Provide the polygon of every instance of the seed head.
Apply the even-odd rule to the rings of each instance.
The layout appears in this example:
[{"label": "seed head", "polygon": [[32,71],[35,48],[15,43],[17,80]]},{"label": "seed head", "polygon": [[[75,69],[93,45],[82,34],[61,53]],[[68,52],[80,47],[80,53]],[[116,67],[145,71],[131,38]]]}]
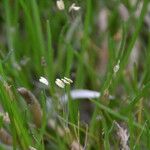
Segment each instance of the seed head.
[{"label": "seed head", "polygon": [[64,10],[65,8],[65,6],[63,0],[57,0],[56,5],[57,3],[57,8],[60,10]]},{"label": "seed head", "polygon": [[77,7],[75,3],[73,3],[69,8],[69,12],[73,11],[72,10],[76,11],[80,10],[80,7],[78,5]]},{"label": "seed head", "polygon": [[70,85],[70,82],[66,81],[68,80],[62,79],[61,79],[64,83]]},{"label": "seed head", "polygon": [[39,80],[39,81],[47,86],[49,85],[49,83],[47,79],[41,76]]},{"label": "seed head", "polygon": [[70,83],[74,83],[73,82],[70,78],[64,77],[65,80]]},{"label": "seed head", "polygon": [[65,83],[61,80],[60,79],[56,79],[55,84],[61,88],[64,88],[65,87]]},{"label": "seed head", "polygon": [[120,59],[117,64],[118,65],[115,65],[113,69],[115,74],[116,73],[119,71],[120,67]]}]

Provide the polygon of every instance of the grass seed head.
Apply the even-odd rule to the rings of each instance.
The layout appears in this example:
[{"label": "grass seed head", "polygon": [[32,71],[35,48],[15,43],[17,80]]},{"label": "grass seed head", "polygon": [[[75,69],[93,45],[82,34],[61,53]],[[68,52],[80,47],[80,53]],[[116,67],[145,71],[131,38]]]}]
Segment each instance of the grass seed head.
[{"label": "grass seed head", "polygon": [[115,65],[113,69],[114,73],[117,73],[119,71],[120,67],[120,59],[117,64],[118,65]]},{"label": "grass seed head", "polygon": [[65,83],[61,80],[60,79],[56,79],[55,83],[58,87],[63,88],[65,87]]},{"label": "grass seed head", "polygon": [[22,87],[18,88],[18,90],[19,94],[23,97],[27,104],[30,105],[30,110],[32,114],[33,118],[33,120],[35,124],[37,127],[41,127],[42,121],[42,117],[43,113],[42,115],[42,110],[38,101],[32,92],[31,92],[25,88],[23,87]]},{"label": "grass seed head", "polygon": [[69,8],[69,12],[73,11],[72,10],[76,11],[80,10],[80,7],[78,5],[77,7],[75,3],[73,3]]},{"label": "grass seed head", "polygon": [[63,0],[57,0],[56,3],[58,9],[60,10],[64,10],[65,8],[65,6]]},{"label": "grass seed head", "polygon": [[70,85],[70,82],[66,81],[68,80],[62,79],[61,79],[64,83]]},{"label": "grass seed head", "polygon": [[41,76],[39,80],[40,82],[47,86],[49,85],[49,83],[47,79]]},{"label": "grass seed head", "polygon": [[70,78],[64,77],[65,80],[70,83],[74,83],[73,82]]}]

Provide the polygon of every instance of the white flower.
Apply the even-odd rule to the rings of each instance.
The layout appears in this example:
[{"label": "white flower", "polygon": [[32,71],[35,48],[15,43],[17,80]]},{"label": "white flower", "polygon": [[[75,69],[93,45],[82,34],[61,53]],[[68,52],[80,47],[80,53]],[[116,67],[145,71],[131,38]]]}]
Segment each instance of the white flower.
[{"label": "white flower", "polygon": [[64,83],[70,85],[70,82],[66,81],[68,80],[62,79],[61,79]]},{"label": "white flower", "polygon": [[77,7],[75,3],[73,3],[69,8],[69,12],[73,11],[72,10],[76,11],[80,10],[80,7],[78,5]]},{"label": "white flower", "polygon": [[65,83],[61,80],[60,79],[56,79],[55,84],[61,88],[64,88],[65,87]]},{"label": "white flower", "polygon": [[72,83],[74,82],[70,79],[66,77],[64,77],[65,80],[70,83]]},{"label": "white flower", "polygon": [[69,85],[74,82],[70,79],[66,77],[62,78],[64,79],[56,79],[55,83],[57,83],[55,84],[62,88],[66,87],[65,86],[65,84]]},{"label": "white flower", "polygon": [[69,85],[71,85],[69,84],[74,82],[70,79],[66,77],[62,78],[64,79],[61,79],[64,83]]},{"label": "white flower", "polygon": [[120,59],[117,64],[118,65],[115,65],[113,69],[114,73],[117,73],[120,68],[119,63],[120,65]]},{"label": "white flower", "polygon": [[65,8],[65,6],[63,0],[57,0],[56,5],[57,3],[57,8],[60,10],[64,10]]},{"label": "white flower", "polygon": [[43,77],[40,77],[39,81],[47,86],[49,85],[49,83],[47,79]]},{"label": "white flower", "polygon": [[29,150],[37,150],[37,149],[31,146],[29,146]]}]

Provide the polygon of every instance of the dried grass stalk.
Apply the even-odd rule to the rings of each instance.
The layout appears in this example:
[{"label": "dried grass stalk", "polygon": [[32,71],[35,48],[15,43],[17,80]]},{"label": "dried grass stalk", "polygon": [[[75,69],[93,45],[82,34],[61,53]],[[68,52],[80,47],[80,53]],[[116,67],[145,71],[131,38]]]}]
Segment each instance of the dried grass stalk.
[{"label": "dried grass stalk", "polygon": [[28,90],[26,88],[22,87],[17,89],[19,90],[18,91],[20,94],[25,100],[28,105],[30,105],[30,110],[33,116],[33,120],[36,126],[39,127],[41,126],[42,120],[42,111],[39,103],[35,96]]},{"label": "dried grass stalk", "polygon": [[116,121],[115,123],[117,127],[117,135],[120,141],[120,144],[121,148],[119,149],[124,150],[130,150],[129,146],[128,145],[129,134],[127,133],[127,129],[122,128]]}]

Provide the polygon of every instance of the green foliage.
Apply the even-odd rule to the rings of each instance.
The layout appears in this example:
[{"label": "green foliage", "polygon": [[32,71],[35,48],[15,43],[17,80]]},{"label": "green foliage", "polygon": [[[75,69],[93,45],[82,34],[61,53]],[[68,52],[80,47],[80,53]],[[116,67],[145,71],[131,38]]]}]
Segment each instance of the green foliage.
[{"label": "green foliage", "polygon": [[[11,148],[16,149],[26,150],[31,146],[41,150],[48,149],[59,149],[63,150],[70,148],[73,141],[78,141],[82,145],[86,144],[86,149],[115,149],[119,149],[119,141],[116,137],[114,120],[119,123],[124,123],[130,136],[129,141],[129,147],[132,149],[150,149],[149,137],[150,137],[149,97],[150,89],[150,36],[148,28],[144,24],[144,20],[147,13],[147,8],[150,4],[149,0],[144,1],[139,17],[134,16],[136,10],[141,2],[138,0],[136,5],[132,6],[129,0],[119,1],[94,1],[90,0],[82,1],[80,0],[74,2],[81,7],[79,11],[68,12],[68,7],[75,1],[64,1],[65,5],[65,10],[59,10],[56,5],[55,1],[33,0],[3,0],[0,5],[0,26],[1,30],[0,51],[0,104],[5,112],[9,112],[10,124],[6,124],[0,116],[0,128],[4,128],[11,134],[13,141]],[[17,87],[24,87],[33,92],[39,101],[43,115],[41,128],[34,127],[32,120],[32,115],[29,109],[30,107],[24,101],[17,91]],[[93,107],[83,112],[82,100],[71,101],[70,93],[70,89],[87,89],[99,91],[101,94],[101,98],[87,100]],[[103,8],[107,9],[108,17],[107,24],[107,28],[104,32],[99,29],[99,25],[98,14]],[[65,76],[73,79],[74,83],[63,90],[59,89],[55,84],[56,78],[62,78]],[[57,106],[63,107],[59,100],[64,93],[68,93],[69,101],[66,105],[67,114],[69,121],[65,120],[62,115],[65,111]],[[138,40],[140,44],[138,62],[131,65],[131,54]],[[119,15],[118,8],[121,3],[125,6],[129,14],[128,20],[124,21]],[[38,83],[41,75],[48,79],[50,86],[46,89]],[[87,125],[81,120],[83,113],[91,113],[88,122],[88,130],[86,131]],[[63,128],[65,122],[71,131],[62,135],[60,132],[67,132]],[[120,60],[119,69],[117,72],[112,69]],[[53,126],[47,123],[52,119],[57,123]],[[110,102],[108,96],[112,94],[115,98]],[[47,106],[47,101],[53,105],[52,109]],[[119,34],[120,38],[117,42],[115,38],[116,34]],[[1,145],[0,149],[5,149]],[[103,51],[107,51],[104,55]],[[87,135],[87,143],[85,142]]]}]

